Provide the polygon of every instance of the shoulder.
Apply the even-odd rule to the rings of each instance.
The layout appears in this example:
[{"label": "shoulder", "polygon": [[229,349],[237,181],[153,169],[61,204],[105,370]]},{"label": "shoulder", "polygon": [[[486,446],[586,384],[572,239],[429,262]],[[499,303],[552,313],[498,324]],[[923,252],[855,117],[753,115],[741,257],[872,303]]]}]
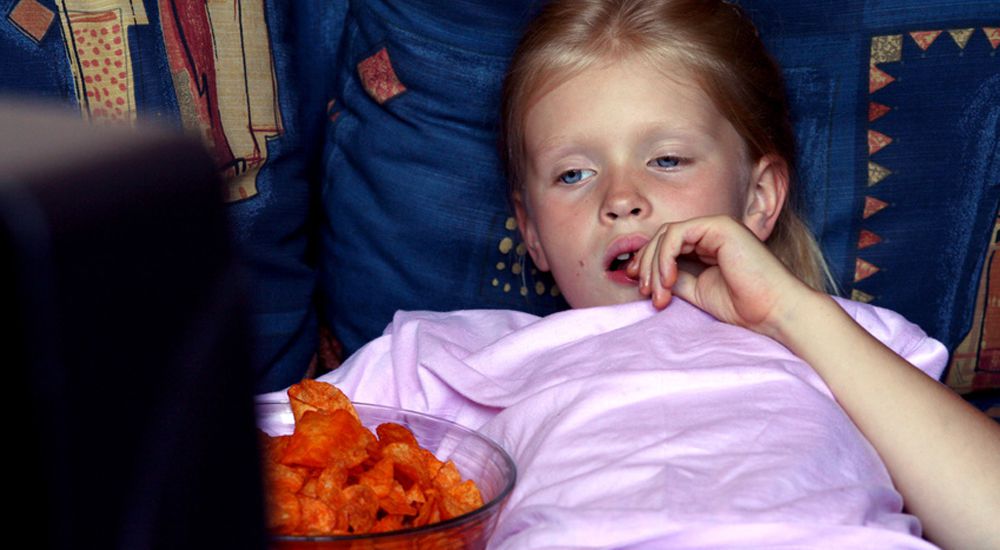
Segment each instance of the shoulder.
[{"label": "shoulder", "polygon": [[860,325],[881,342],[933,378],[940,378],[947,363],[948,351],[941,343],[929,336],[922,328],[906,319],[903,315],[891,310],[834,296],[835,301]]}]

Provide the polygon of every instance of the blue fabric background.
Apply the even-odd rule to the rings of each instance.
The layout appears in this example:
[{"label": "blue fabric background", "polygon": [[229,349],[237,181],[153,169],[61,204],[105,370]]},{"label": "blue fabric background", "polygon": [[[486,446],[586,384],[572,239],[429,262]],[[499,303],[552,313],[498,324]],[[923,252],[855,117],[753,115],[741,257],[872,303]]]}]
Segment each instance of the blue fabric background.
[{"label": "blue fabric background", "polygon": [[[323,200],[326,222],[323,227],[322,279],[326,316],[349,353],[379,334],[397,309],[450,310],[476,308],[515,308],[545,314],[564,306],[561,298],[551,296],[551,283],[531,273],[530,265],[516,275],[509,269],[526,256],[517,254],[517,233],[507,228],[505,185],[496,150],[500,84],[511,52],[529,15],[529,2],[450,1],[446,10],[435,1],[395,1],[352,2],[340,54],[336,96],[339,114],[328,132]],[[395,72],[407,91],[380,105],[369,96],[359,80],[357,64],[385,47]],[[514,246],[505,254],[499,244],[508,237]],[[545,289],[540,297],[535,288],[540,281]]]},{"label": "blue fabric background", "polygon": [[[788,81],[800,150],[799,165],[807,217],[819,237],[843,294],[860,296],[906,315],[953,348],[969,328],[983,256],[997,210],[996,55],[979,28],[999,25],[1000,3],[929,0],[784,2],[775,0],[748,0],[743,3],[783,67]],[[343,110],[328,132],[324,189],[323,270],[324,305],[333,326],[350,351],[379,334],[395,309],[449,309],[479,307],[511,307],[545,313],[563,305],[559,300],[529,292],[525,299],[515,292],[499,293],[490,284],[507,213],[494,145],[500,80],[507,59],[524,24],[542,2],[467,0],[444,9],[430,0],[352,2],[338,66],[337,97]],[[876,186],[867,186],[868,75],[871,36],[904,33],[903,64],[893,71],[898,81],[871,96],[895,109],[870,125],[896,140],[871,158],[895,172]],[[356,64],[385,46],[397,76],[409,90],[380,106],[370,99],[359,83]],[[964,52],[944,33],[923,56],[906,33],[911,31],[976,27]],[[891,205],[865,221],[861,215],[868,194]],[[855,283],[855,262],[858,257],[879,267],[879,272]],[[876,232],[883,242],[858,251],[860,229]]]},{"label": "blue fabric background", "polygon": [[[844,294],[849,297],[855,289],[874,297],[871,303],[900,312],[953,349],[970,327],[982,264],[997,211],[1000,176],[1000,59],[980,28],[1000,25],[1000,1],[956,2],[937,0],[828,1],[791,3],[774,0],[742,1],[759,27],[762,38],[780,62],[786,74],[800,148],[799,165],[808,216]],[[879,65],[897,81],[869,95],[868,72],[872,36],[903,34],[902,62]],[[870,159],[894,172],[876,185],[868,186],[868,128],[893,137],[893,143],[872,155]],[[944,31],[924,53],[908,34],[913,31],[960,29],[975,28],[964,50]],[[878,273],[854,283],[855,259],[859,257],[881,268]],[[864,196],[875,196],[891,206],[863,221]],[[862,228],[882,236],[883,242],[858,251],[858,238]],[[873,123],[868,122],[869,99],[894,108]]]},{"label": "blue fabric background", "polygon": [[[334,52],[339,41],[347,3],[322,0],[273,1],[265,5],[284,134],[267,141],[268,157],[257,178],[258,195],[229,206],[234,233],[247,261],[247,272],[255,332],[255,356],[259,392],[287,386],[302,376],[316,347],[317,324],[314,303],[316,268],[316,209],[326,103],[329,98]],[[18,0],[0,0],[0,93],[58,102],[79,113],[55,1],[39,0],[57,16],[40,42],[36,43],[7,19]],[[178,106],[165,53],[157,1],[145,1],[149,24],[128,27],[138,118],[180,128]]]}]

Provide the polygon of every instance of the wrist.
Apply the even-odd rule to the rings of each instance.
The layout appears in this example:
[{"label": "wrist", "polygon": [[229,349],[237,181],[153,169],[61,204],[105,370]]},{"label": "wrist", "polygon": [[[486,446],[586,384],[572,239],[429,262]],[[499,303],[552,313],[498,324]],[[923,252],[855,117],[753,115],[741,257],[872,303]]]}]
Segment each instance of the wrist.
[{"label": "wrist", "polygon": [[802,285],[792,292],[788,292],[782,300],[778,302],[760,332],[793,350],[796,342],[812,333],[811,322],[817,315],[822,315],[830,311],[831,306],[838,311],[843,311],[829,295],[806,286]]}]

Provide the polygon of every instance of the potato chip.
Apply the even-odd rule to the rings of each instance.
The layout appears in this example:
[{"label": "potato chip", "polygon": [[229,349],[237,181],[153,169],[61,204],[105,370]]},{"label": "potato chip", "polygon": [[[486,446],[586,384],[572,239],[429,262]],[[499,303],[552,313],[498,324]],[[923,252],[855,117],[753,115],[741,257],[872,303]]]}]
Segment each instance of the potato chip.
[{"label": "potato chip", "polygon": [[378,520],[373,527],[371,532],[376,533],[386,532],[398,530],[404,528],[404,516],[394,514],[390,514]]},{"label": "potato chip", "polygon": [[373,435],[345,410],[336,410],[331,413],[318,411],[306,411],[296,425],[295,430],[281,460],[282,464],[324,468],[335,463],[350,467],[362,463],[368,456],[367,447],[374,439]]},{"label": "potato chip", "polygon": [[461,476],[453,462],[448,460],[438,471],[433,480],[438,487],[443,490],[454,486],[461,482]]},{"label": "potato chip", "polygon": [[321,535],[384,532],[428,525],[463,514],[482,506],[481,496],[473,481],[463,481],[453,462],[440,462],[432,453],[421,447],[409,429],[397,423],[385,423],[376,428],[377,436],[361,424],[351,403],[339,390],[327,383],[305,381],[288,390],[296,422],[293,435],[274,437],[259,433],[266,492],[268,528],[272,533],[286,535]]},{"label": "potato chip", "polygon": [[268,491],[265,501],[267,520],[266,524],[268,529],[277,534],[290,534],[295,533],[300,523],[301,515],[299,500],[295,493],[284,491]]},{"label": "potato chip", "polygon": [[294,468],[275,462],[267,462],[263,467],[263,472],[267,481],[272,489],[276,491],[285,491],[293,494],[298,492],[302,488],[306,481],[305,476],[301,470]]},{"label": "potato chip", "polygon": [[391,443],[404,443],[415,447],[419,446],[417,440],[407,428],[397,423],[383,423],[376,428],[380,448]]},{"label": "potato chip", "polygon": [[300,495],[299,500],[301,511],[301,520],[299,532],[305,535],[320,535],[331,534],[335,530],[336,524],[336,514],[324,503],[318,499],[308,497]]},{"label": "potato chip", "polygon": [[395,471],[406,477],[410,482],[418,484],[422,486],[428,486],[431,482],[431,476],[426,467],[426,462],[419,448],[405,443],[390,443],[382,448],[382,453],[383,459],[391,459],[395,466]]},{"label": "potato chip", "polygon": [[448,519],[459,516],[476,509],[482,506],[482,499],[478,489],[471,480],[469,480],[454,485],[442,493],[441,506],[442,519]]},{"label": "potato chip", "polygon": [[350,401],[339,389],[330,384],[309,379],[305,379],[299,383],[290,387],[287,392],[295,421],[297,424],[306,411],[321,411],[332,412],[336,410],[344,410],[350,413],[354,418],[360,422],[358,415]]},{"label": "potato chip", "polygon": [[343,490],[343,494],[346,500],[343,510],[346,514],[350,530],[354,533],[368,533],[374,525],[378,510],[378,503],[376,495],[370,487],[358,484],[350,486]]}]

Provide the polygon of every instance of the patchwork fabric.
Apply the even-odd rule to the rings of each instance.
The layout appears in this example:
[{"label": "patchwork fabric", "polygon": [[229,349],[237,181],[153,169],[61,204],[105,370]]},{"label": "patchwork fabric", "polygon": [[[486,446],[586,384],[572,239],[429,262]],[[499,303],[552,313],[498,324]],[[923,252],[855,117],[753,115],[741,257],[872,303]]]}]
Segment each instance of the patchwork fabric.
[{"label": "patchwork fabric", "polygon": [[[800,152],[798,167],[808,217],[846,297],[899,311],[956,352],[947,381],[960,392],[978,392],[999,386],[991,372],[991,342],[1000,337],[1000,326],[991,329],[988,253],[1000,198],[1000,127],[1000,63],[994,31],[998,12],[983,3],[953,3],[937,0],[886,0],[876,4],[859,1],[796,3],[754,0],[742,2],[756,21],[764,39],[784,69],[790,92]],[[976,403],[987,410],[988,400]]]},{"label": "patchwork fabric", "polygon": [[219,0],[211,2],[179,0],[0,0],[0,93],[61,102],[78,110],[82,118],[98,123],[131,125],[143,120],[173,125],[200,137],[213,156],[227,187],[219,192],[232,202],[229,210],[237,240],[246,258],[256,341],[255,357],[261,390],[285,386],[302,376],[316,347],[316,317],[313,309],[314,267],[307,257],[310,206],[318,185],[318,163],[322,145],[323,106],[330,96],[328,72],[333,63],[346,7],[343,3],[308,0],[291,3],[262,0]]}]

